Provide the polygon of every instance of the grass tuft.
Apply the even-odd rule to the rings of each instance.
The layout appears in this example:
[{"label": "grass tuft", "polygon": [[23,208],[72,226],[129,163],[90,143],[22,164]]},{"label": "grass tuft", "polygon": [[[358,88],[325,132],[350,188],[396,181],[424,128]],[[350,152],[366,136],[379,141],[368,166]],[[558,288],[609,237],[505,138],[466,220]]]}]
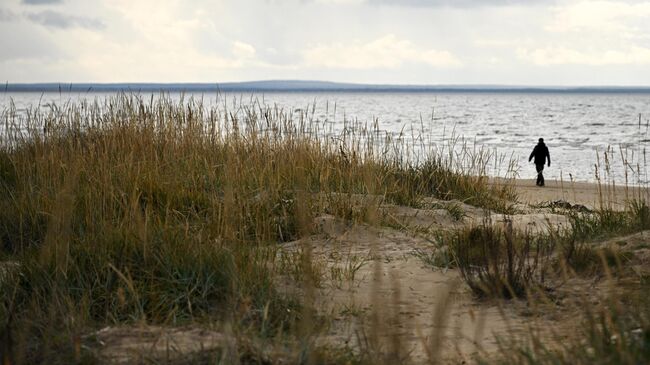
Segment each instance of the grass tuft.
[{"label": "grass tuft", "polygon": [[543,237],[536,237],[528,233],[521,233],[513,230],[511,224],[506,224],[505,228],[501,228],[486,222],[482,225],[461,230],[452,234],[449,244],[461,275],[474,294],[480,297],[493,296],[505,298],[524,297],[529,287],[544,285],[544,275],[551,260],[554,249],[552,242]]}]

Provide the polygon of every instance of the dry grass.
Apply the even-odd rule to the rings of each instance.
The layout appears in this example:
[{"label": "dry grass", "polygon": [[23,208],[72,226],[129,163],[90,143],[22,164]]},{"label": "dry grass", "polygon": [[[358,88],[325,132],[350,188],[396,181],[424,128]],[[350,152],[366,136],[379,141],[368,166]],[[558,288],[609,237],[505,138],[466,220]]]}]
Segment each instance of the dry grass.
[{"label": "dry grass", "polygon": [[[52,363],[93,363],[97,360],[83,336],[107,325],[153,324],[162,326],[207,325],[238,340],[236,348],[212,350],[184,359],[179,363],[393,363],[412,360],[402,338],[397,333],[399,315],[382,310],[384,300],[400,303],[400,287],[394,288],[393,298],[374,298],[366,333],[358,333],[360,348],[322,346],[317,340],[328,320],[314,310],[314,291],[325,278],[343,287],[368,260],[349,255],[330,267],[314,258],[307,244],[293,254],[279,251],[279,243],[303,239],[317,231],[313,218],[328,213],[348,223],[380,224],[379,201],[421,207],[428,197],[454,199],[502,213],[511,213],[516,196],[510,185],[490,186],[484,171],[495,156],[460,145],[426,149],[424,154],[415,154],[414,140],[382,134],[377,127],[347,123],[344,131],[335,135],[307,112],[294,113],[259,104],[207,107],[197,100],[143,99],[134,95],[118,95],[103,102],[70,104],[44,112],[33,109],[21,114],[11,108],[0,112],[4,124],[0,152],[0,350],[3,364]],[[575,217],[572,230],[537,237],[487,226],[450,233],[451,244],[437,242],[439,253],[414,252],[435,266],[458,267],[467,285],[477,294],[523,298],[544,282],[549,259],[561,256],[574,270],[579,264],[576,253],[593,238],[647,229],[650,215],[644,199],[631,199],[630,209],[620,215],[604,205],[597,212]],[[586,363],[603,359],[625,363],[643,363],[649,356],[648,300],[641,296],[632,300],[620,297],[603,308],[584,305],[585,320],[575,341],[562,348],[533,336],[527,344],[511,344],[494,363]],[[421,335],[429,362],[440,362],[443,332]],[[300,288],[300,297],[287,294],[277,286],[278,278],[289,276]],[[450,299],[435,309],[434,324],[447,322]],[[647,291],[648,278],[642,278],[633,292]],[[464,213],[450,205],[449,214],[461,221]],[[620,260],[604,258],[603,272]],[[375,256],[372,266],[380,273],[381,260]]]},{"label": "dry grass", "polygon": [[514,231],[511,224],[507,224],[503,230],[485,221],[484,225],[459,231],[453,234],[450,244],[452,254],[463,278],[475,294],[479,296],[493,296],[503,298],[525,297],[529,289],[543,286],[546,273],[550,266],[555,249],[553,241],[544,236],[534,236],[529,233],[523,233]]},{"label": "dry grass", "polygon": [[[0,306],[0,324],[6,337],[2,341],[9,363],[66,362],[83,357],[79,345],[80,334],[102,325],[117,323],[150,323],[172,325],[202,321],[227,321],[263,337],[304,335],[304,321],[315,321],[308,308],[303,311],[299,300],[278,293],[273,283],[278,271],[291,269],[296,278],[303,277],[310,286],[316,284],[318,267],[312,263],[308,253],[279,262],[274,244],[307,236],[313,231],[313,217],[325,212],[353,221],[371,221],[376,213],[372,204],[360,207],[345,196],[373,194],[395,203],[416,205],[426,196],[454,198],[495,209],[506,209],[505,199],[513,196],[508,187],[490,188],[485,177],[475,173],[489,161],[487,154],[472,155],[469,149],[446,156],[433,149],[418,163],[405,159],[409,145],[401,138],[382,137],[378,130],[353,128],[338,135],[324,135],[322,126],[303,112],[298,115],[256,104],[208,108],[195,99],[174,102],[166,97],[146,101],[134,95],[118,95],[103,102],[71,104],[45,112],[34,109],[22,114],[13,109],[3,110],[4,131],[0,153],[0,259],[19,263],[19,273],[1,281],[3,296]],[[354,262],[346,275],[353,275]]]}]

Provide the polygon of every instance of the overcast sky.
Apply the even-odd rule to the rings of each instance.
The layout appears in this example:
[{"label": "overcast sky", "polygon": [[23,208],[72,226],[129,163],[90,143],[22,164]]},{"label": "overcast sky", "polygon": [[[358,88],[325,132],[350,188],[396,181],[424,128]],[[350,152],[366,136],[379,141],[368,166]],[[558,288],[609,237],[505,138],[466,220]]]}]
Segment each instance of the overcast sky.
[{"label": "overcast sky", "polygon": [[650,85],[650,0],[585,1],[577,0],[188,0],[0,0],[0,80],[8,82],[217,82],[277,79],[298,79],[369,83],[423,84],[589,85]]}]

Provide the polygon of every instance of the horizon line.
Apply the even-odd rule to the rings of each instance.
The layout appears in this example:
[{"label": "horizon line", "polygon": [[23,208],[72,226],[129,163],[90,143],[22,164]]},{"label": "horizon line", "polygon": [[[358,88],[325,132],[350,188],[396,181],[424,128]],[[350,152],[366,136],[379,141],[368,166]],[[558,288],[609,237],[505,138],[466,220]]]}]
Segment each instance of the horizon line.
[{"label": "horizon line", "polygon": [[6,92],[74,92],[145,91],[209,91],[213,92],[252,91],[294,91],[298,92],[313,91],[398,92],[509,92],[572,92],[637,92],[650,93],[650,85],[544,85],[496,84],[420,84],[360,83],[308,80],[273,79],[269,80],[240,81],[236,82],[77,82],[46,82],[12,83],[6,82],[2,90]]}]

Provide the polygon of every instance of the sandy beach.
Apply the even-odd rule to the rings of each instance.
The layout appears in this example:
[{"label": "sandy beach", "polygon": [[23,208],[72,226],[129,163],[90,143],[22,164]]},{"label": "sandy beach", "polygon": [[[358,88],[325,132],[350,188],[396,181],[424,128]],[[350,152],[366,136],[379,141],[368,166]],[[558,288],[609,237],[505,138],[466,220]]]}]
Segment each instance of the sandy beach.
[{"label": "sandy beach", "polygon": [[[617,186],[586,182],[574,182],[568,181],[546,180],[545,186],[541,187],[535,186],[535,179],[517,179],[512,182],[517,192],[521,203],[532,205],[536,205],[561,200],[574,204],[579,204],[591,209],[605,207],[610,207],[617,210],[621,210],[625,208],[625,202],[640,197],[648,199],[648,187],[629,186]],[[496,179],[491,182],[494,184],[501,184],[505,183],[505,179]]]}]

